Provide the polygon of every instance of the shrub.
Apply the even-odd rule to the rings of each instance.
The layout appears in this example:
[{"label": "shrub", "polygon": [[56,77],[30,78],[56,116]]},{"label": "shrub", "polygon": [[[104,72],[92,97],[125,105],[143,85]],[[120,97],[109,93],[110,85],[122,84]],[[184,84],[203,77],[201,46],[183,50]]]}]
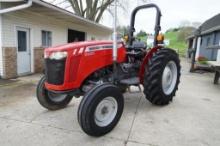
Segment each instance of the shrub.
[{"label": "shrub", "polygon": [[208,59],[207,58],[203,56],[199,56],[197,59],[200,64],[207,64]]}]

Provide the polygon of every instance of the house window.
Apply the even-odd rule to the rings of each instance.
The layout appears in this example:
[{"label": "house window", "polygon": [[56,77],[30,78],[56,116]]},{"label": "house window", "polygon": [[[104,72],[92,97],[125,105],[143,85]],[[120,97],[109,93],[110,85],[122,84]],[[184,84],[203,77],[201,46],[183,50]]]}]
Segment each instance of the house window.
[{"label": "house window", "polygon": [[52,32],[50,31],[44,31],[43,29],[42,34],[42,46],[47,47],[51,46],[52,44]]},{"label": "house window", "polygon": [[211,42],[210,37],[207,38],[206,46],[209,46]]},{"label": "house window", "polygon": [[217,38],[217,33],[215,32],[213,33],[214,39],[214,45],[218,45]]},{"label": "house window", "polygon": [[203,38],[201,38],[200,44],[201,46],[203,42]]}]

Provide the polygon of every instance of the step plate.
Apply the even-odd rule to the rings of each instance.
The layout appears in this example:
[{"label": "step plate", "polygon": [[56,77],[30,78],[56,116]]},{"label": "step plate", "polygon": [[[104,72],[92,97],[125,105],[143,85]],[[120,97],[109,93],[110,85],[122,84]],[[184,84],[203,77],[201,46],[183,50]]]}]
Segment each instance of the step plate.
[{"label": "step plate", "polygon": [[120,81],[121,84],[130,85],[136,85],[140,84],[140,81],[138,77],[132,77],[134,78],[124,79]]}]

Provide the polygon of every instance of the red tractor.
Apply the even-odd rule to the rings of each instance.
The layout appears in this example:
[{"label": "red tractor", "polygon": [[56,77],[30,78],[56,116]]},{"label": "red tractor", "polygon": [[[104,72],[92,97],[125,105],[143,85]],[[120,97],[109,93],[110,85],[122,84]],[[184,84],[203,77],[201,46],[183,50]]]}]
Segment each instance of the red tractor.
[{"label": "red tractor", "polygon": [[[93,41],[77,42],[45,49],[45,74],[39,82],[37,88],[37,96],[38,100],[42,106],[50,110],[57,110],[66,107],[71,100],[73,96],[78,97],[84,95],[78,109],[78,121],[83,131],[89,135],[94,136],[101,136],[111,131],[117,124],[123,112],[124,103],[123,94],[129,86],[136,86],[143,85],[145,97],[153,104],[158,105],[166,105],[170,103],[175,95],[180,79],[180,61],[178,55],[174,50],[166,48],[158,44],[157,36],[158,36],[160,29],[161,10],[154,4],[148,4],[137,7],[132,13],[129,36],[129,44],[125,45],[122,41],[117,43],[117,49],[113,50],[113,41]],[[140,10],[146,8],[152,8],[152,7],[156,9],[157,13],[156,18],[155,32],[154,47],[147,50],[145,46],[135,44],[133,34],[135,32],[134,25],[136,13]],[[117,58],[114,62],[113,57],[114,51],[116,51]]]}]

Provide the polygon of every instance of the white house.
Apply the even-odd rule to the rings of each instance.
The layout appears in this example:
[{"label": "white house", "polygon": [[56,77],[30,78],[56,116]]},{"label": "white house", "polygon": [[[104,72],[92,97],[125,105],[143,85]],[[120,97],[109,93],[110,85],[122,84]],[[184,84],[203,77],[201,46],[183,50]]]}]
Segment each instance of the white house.
[{"label": "white house", "polygon": [[11,12],[1,12],[9,8],[20,5],[26,5],[26,2],[19,0],[15,0],[21,2],[7,2],[10,1],[16,1],[14,0],[3,0],[5,1],[1,0],[0,5],[0,78],[13,78],[18,76],[32,73],[37,72],[41,72],[43,69],[43,51],[45,47],[59,45],[75,41],[94,40],[92,39],[101,40],[108,40],[111,38],[112,30],[105,26],[101,25],[80,17],[70,12],[63,9],[40,0],[31,0],[32,2],[26,8],[24,7],[21,9]]},{"label": "white house", "polygon": [[205,21],[192,35],[188,37],[188,52],[196,51],[195,52],[195,58],[193,59],[197,60],[200,57],[204,57],[211,61],[216,61],[220,62],[220,13]]}]

